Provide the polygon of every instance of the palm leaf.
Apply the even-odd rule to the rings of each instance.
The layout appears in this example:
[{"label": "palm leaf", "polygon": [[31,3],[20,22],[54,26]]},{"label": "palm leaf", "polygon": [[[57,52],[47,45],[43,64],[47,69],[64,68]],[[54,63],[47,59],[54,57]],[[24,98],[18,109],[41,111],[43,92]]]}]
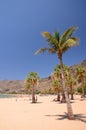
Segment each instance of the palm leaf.
[{"label": "palm leaf", "polygon": [[66,47],[78,46],[79,45],[78,41],[79,42],[78,38],[74,37],[69,38],[62,46],[62,49]]},{"label": "palm leaf", "polygon": [[59,32],[55,32],[53,35],[54,37],[58,42],[59,44],[60,37],[60,33]]},{"label": "palm leaf", "polygon": [[41,48],[35,52],[35,54],[39,54],[39,53],[47,51],[51,53],[56,53],[55,49],[49,48]]},{"label": "palm leaf", "polygon": [[50,46],[54,45],[55,46],[58,48],[59,43],[57,39],[56,39],[48,32],[43,32],[42,34],[47,40]]},{"label": "palm leaf", "polygon": [[58,80],[54,80],[52,83],[53,88],[55,89],[58,88],[56,89],[61,89],[62,83],[61,85],[61,80],[59,78]]},{"label": "palm leaf", "polygon": [[66,41],[62,46],[61,49],[63,53],[67,51],[69,49],[74,46],[78,46],[79,45],[78,40],[78,38],[74,37],[72,37]]},{"label": "palm leaf", "polygon": [[78,40],[78,38],[73,37],[71,38],[66,41],[66,45],[70,47],[74,46],[78,46],[79,45]]},{"label": "palm leaf", "polygon": [[64,44],[65,41],[71,37],[75,30],[76,32],[77,28],[75,25],[74,27],[72,27],[66,30],[61,37],[60,42],[60,44]]}]

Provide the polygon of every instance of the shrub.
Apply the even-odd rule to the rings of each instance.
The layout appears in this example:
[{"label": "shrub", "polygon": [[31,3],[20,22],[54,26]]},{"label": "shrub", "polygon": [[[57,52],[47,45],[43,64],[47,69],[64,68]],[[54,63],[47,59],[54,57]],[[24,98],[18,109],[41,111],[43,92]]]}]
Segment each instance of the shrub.
[{"label": "shrub", "polygon": [[[77,90],[81,95],[82,91],[82,86],[81,86],[77,88]],[[86,95],[86,85],[84,88],[85,93]]]}]

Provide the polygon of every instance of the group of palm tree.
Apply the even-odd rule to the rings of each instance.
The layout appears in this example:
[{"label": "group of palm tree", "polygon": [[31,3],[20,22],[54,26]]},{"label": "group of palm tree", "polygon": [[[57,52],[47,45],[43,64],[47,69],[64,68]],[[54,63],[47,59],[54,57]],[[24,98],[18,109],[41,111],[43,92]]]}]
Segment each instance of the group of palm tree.
[{"label": "group of palm tree", "polygon": [[[61,103],[65,103],[66,101],[65,95],[63,91],[62,91],[61,76],[61,66],[59,65],[58,64],[54,70],[54,73],[52,75],[52,79],[53,81],[52,86],[55,92],[56,90],[57,92],[57,101],[60,101],[60,93],[62,93],[62,96]],[[73,88],[75,84],[76,86],[76,81],[72,73],[71,72],[69,67],[65,65],[63,66],[64,68],[64,76],[67,89],[68,93],[68,96],[70,92],[71,96],[71,100],[73,100],[74,99],[73,94]]]},{"label": "group of palm tree", "polygon": [[[69,99],[74,100],[74,92],[77,92],[77,90],[79,87],[82,88],[82,93],[81,97],[85,97],[85,93],[86,79],[86,68],[84,66],[80,65],[79,65],[73,70],[71,70],[71,68],[65,65],[63,66],[64,68],[64,76],[67,89],[68,93],[68,97],[70,93],[71,97],[71,98]],[[52,86],[53,90],[57,93],[57,99],[55,100],[60,101],[60,93],[62,93],[62,89],[61,78],[61,66],[59,65],[57,65],[56,68],[55,68],[53,73],[51,77],[52,77]],[[66,102],[65,98],[64,93],[63,93],[61,102],[65,103]]]},{"label": "group of palm tree", "polygon": [[85,91],[86,79],[86,68],[84,66],[80,65],[79,64],[76,68],[76,73],[78,82],[81,83],[82,93],[81,97],[83,97],[81,98],[85,97],[85,93],[84,89]]},{"label": "group of palm tree", "polygon": [[[46,40],[49,46],[48,48],[46,47],[41,48],[34,53],[36,54],[47,51],[52,54],[56,54],[60,62],[60,66],[59,64],[54,70],[54,78],[52,82],[52,87],[53,85],[55,89],[59,94],[61,91],[63,96],[62,101],[63,103],[64,101],[63,102],[64,98],[66,103],[67,103],[67,107],[68,119],[73,120],[74,118],[74,116],[72,108],[70,101],[70,99],[68,95],[68,87],[66,86],[69,86],[71,90],[71,97],[73,100],[73,85],[77,84],[76,83],[73,78],[73,76],[70,72],[69,74],[69,68],[66,66],[64,66],[63,59],[63,54],[72,47],[75,46],[79,45],[79,39],[77,37],[73,36],[73,34],[77,29],[77,27],[75,26],[72,27],[67,29],[63,34],[63,35],[60,36],[59,32],[54,32],[53,35],[48,32],[44,32],[42,33],[43,37],[45,37]],[[37,73],[35,72],[30,72],[28,76],[27,77],[26,82],[28,89],[31,85],[32,87],[32,102],[35,103],[36,101],[36,99],[34,95],[35,88],[35,84],[37,87],[38,83],[39,77]],[[80,77],[85,77],[80,75],[79,76],[78,80],[81,81],[83,78]],[[79,70],[77,68],[77,73],[81,74]],[[60,100],[60,95],[58,94],[58,100]],[[84,96],[84,91],[83,94]]]}]

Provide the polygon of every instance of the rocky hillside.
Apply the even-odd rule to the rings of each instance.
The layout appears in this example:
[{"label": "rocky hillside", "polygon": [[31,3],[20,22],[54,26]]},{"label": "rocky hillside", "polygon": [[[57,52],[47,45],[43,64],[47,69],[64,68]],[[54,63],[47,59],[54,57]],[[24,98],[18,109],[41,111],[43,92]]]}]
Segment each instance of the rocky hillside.
[{"label": "rocky hillside", "polygon": [[[25,84],[24,80],[3,80],[1,81],[0,82],[0,93],[23,93],[28,91],[25,89]],[[41,91],[44,92],[50,89],[51,85],[51,78],[49,77],[47,78],[41,79],[39,83],[39,87],[35,90],[37,91]]]},{"label": "rocky hillside", "polygon": [[81,65],[85,67],[86,67],[86,59],[81,62],[81,63],[73,65],[74,66],[70,66],[70,68],[72,71],[73,73],[75,69],[78,65]]},{"label": "rocky hillside", "polygon": [[24,81],[22,80],[4,80],[0,81],[0,93],[16,93],[21,92],[24,88]]},{"label": "rocky hillside", "polygon": [[[0,82],[0,93],[20,93],[25,92],[25,85],[24,80],[3,80],[1,81]],[[44,92],[50,89],[51,87],[51,78],[49,75],[49,77],[41,79],[39,84],[39,88],[38,86],[37,91],[41,91]],[[84,60],[80,63],[81,65],[86,66],[86,59]],[[70,67],[73,71],[77,66],[78,65],[80,65],[78,64],[74,65]]]}]

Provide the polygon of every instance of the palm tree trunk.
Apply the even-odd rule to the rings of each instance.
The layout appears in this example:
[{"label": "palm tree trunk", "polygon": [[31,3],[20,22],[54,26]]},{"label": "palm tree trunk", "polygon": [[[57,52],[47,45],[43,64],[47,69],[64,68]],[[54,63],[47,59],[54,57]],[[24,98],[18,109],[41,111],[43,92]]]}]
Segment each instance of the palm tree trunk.
[{"label": "palm tree trunk", "polygon": [[82,80],[82,93],[81,98],[84,98],[85,97],[84,86],[84,82]]},{"label": "palm tree trunk", "polygon": [[57,96],[57,101],[60,101],[60,93],[58,91]]},{"label": "palm tree trunk", "polygon": [[74,100],[74,97],[72,92],[71,95],[71,100]]},{"label": "palm tree trunk", "polygon": [[35,103],[35,96],[34,89],[34,85],[33,83],[32,90],[32,103]]},{"label": "palm tree trunk", "polygon": [[71,102],[70,104],[70,99],[68,97],[67,87],[65,85],[64,70],[63,65],[62,57],[59,57],[60,61],[61,68],[61,72],[62,84],[62,88],[65,95],[67,105],[68,119],[73,120],[74,119],[74,115],[72,109]]},{"label": "palm tree trunk", "polygon": [[73,88],[71,86],[71,100],[74,100],[73,92]]},{"label": "palm tree trunk", "polygon": [[62,95],[61,103],[66,103],[66,100],[65,95],[63,90]]}]

